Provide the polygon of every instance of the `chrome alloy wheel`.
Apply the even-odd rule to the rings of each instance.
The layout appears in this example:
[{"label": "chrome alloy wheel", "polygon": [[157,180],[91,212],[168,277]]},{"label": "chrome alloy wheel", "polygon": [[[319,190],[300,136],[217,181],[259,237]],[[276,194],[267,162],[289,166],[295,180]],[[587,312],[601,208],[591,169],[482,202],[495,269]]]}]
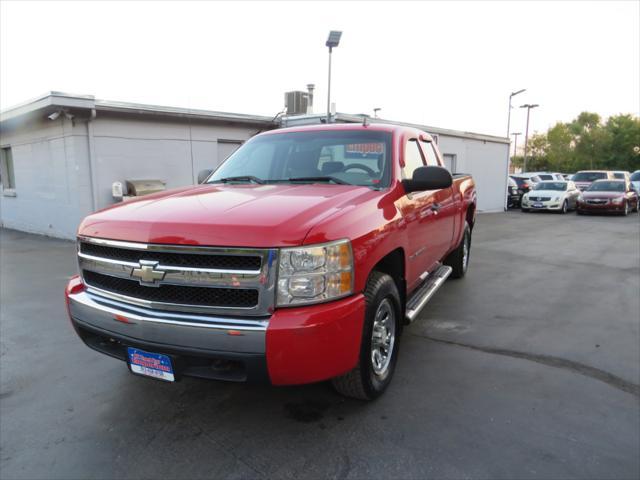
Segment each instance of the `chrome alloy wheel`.
[{"label": "chrome alloy wheel", "polygon": [[462,260],[462,264],[463,272],[467,273],[466,272],[468,267],[469,255],[469,236],[467,235],[466,234],[463,243]]},{"label": "chrome alloy wheel", "polygon": [[389,299],[385,298],[379,305],[375,315],[372,332],[371,349],[371,360],[374,373],[380,377],[384,376],[387,372],[391,362],[395,341],[396,319],[395,311]]}]

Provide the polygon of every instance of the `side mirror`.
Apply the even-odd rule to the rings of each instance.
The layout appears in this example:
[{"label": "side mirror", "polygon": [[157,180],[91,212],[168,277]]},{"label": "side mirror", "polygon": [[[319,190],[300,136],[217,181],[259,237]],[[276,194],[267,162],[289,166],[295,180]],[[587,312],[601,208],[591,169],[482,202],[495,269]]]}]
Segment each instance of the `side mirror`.
[{"label": "side mirror", "polygon": [[449,171],[443,167],[437,166],[423,166],[415,169],[413,173],[413,178],[403,180],[402,183],[405,189],[406,193],[409,193],[418,191],[437,190],[451,187],[453,180]]},{"label": "side mirror", "polygon": [[211,169],[206,169],[199,172],[197,180],[198,180],[198,184],[202,184],[211,174],[213,170]]}]

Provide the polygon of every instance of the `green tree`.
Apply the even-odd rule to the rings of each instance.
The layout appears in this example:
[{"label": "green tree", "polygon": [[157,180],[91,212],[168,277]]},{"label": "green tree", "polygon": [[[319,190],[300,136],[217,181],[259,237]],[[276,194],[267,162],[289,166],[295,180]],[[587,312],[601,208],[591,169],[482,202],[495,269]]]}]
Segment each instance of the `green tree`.
[{"label": "green tree", "polygon": [[[526,169],[530,171],[539,170],[570,172],[585,169],[635,170],[640,169],[640,119],[634,116],[622,114],[610,117],[603,123],[602,118],[595,112],[582,112],[572,121],[568,123],[558,122],[546,132],[534,134],[529,140]],[[524,168],[522,157],[515,157],[512,162],[516,167]]]}]

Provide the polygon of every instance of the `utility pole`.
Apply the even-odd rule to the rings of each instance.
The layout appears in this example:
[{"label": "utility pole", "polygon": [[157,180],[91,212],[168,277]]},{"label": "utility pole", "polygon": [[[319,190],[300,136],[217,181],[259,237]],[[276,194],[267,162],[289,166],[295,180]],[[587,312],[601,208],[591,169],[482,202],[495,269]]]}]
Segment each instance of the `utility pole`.
[{"label": "utility pole", "polygon": [[514,158],[517,154],[517,137],[523,133],[519,132],[516,132],[511,134],[514,138],[514,147],[513,156]]},{"label": "utility pole", "polygon": [[[510,144],[507,152],[506,165],[505,183],[504,187],[505,195],[504,211],[508,211],[508,181],[510,166]],[[522,89],[511,93],[509,97],[508,117],[507,128],[507,133],[506,138],[509,139],[510,137],[510,121],[512,105],[512,98],[517,95],[526,91],[526,89]]]},{"label": "utility pole", "polygon": [[530,115],[530,110],[539,106],[538,104],[525,104],[520,106],[520,108],[527,108],[527,115],[525,135],[525,145],[524,152],[523,169],[525,173],[527,170],[527,160],[528,138],[529,125]]}]

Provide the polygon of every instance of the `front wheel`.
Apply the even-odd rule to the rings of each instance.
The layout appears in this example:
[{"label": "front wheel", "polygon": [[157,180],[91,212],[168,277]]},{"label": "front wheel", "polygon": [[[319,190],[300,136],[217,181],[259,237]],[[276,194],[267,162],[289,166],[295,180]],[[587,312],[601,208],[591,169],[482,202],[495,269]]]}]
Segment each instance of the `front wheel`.
[{"label": "front wheel", "polygon": [[529,209],[527,208],[522,207],[521,210],[524,214],[525,213],[529,212]]},{"label": "front wheel", "polygon": [[622,213],[623,216],[628,216],[629,212],[629,207],[628,202],[625,201],[624,205],[624,209]]},{"label": "front wheel", "polygon": [[365,292],[366,309],[359,361],[355,368],[343,375],[332,380],[333,387],[342,395],[363,400],[371,400],[381,395],[386,389],[390,383],[394,372],[398,354],[401,320],[400,297],[395,283],[391,276],[380,272],[373,272],[370,277]]},{"label": "front wheel", "polygon": [[561,210],[562,215],[563,214],[566,214],[568,210],[568,202],[566,199],[563,203]]}]

